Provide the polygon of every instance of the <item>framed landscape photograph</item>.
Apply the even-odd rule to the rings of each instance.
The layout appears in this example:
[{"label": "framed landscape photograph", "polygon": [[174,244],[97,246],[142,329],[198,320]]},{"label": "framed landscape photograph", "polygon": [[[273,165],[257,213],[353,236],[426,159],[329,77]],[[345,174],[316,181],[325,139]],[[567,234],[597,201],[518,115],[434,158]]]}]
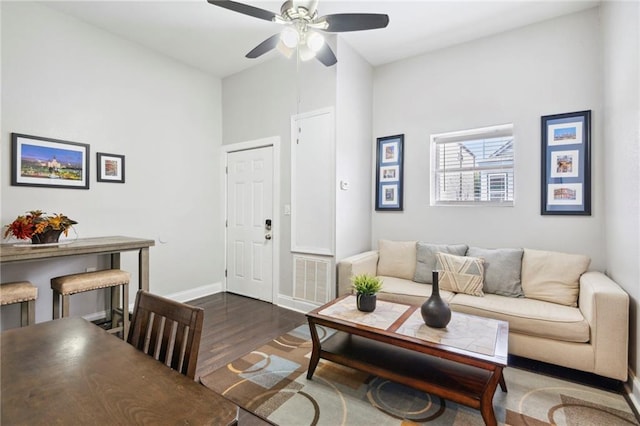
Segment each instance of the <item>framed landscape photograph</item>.
[{"label": "framed landscape photograph", "polygon": [[375,210],[380,211],[403,211],[403,149],[404,135],[395,135],[377,139],[376,162],[376,197]]},{"label": "framed landscape photograph", "polygon": [[79,143],[22,134],[12,133],[11,185],[18,186],[33,186],[80,189],[89,189],[89,153],[90,149],[88,144]]},{"label": "framed landscape photograph", "polygon": [[591,110],[579,112],[551,115],[541,117],[542,160],[541,175],[541,215],[591,215],[591,183],[590,132]]},{"label": "framed landscape photograph", "polygon": [[125,156],[121,155],[104,153],[97,153],[97,166],[98,172],[96,181],[100,182],[125,183]]}]

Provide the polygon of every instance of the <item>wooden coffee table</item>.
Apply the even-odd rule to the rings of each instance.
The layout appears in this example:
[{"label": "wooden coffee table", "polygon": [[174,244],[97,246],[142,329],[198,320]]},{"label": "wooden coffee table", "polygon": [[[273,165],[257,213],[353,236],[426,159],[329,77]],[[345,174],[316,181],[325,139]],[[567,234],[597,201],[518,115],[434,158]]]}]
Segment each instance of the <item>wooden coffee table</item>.
[{"label": "wooden coffee table", "polygon": [[[503,392],[507,391],[502,372],[507,363],[508,345],[508,323],[454,312],[451,321],[445,330],[428,328],[421,319],[419,306],[411,306],[378,300],[376,310],[371,313],[362,313],[355,308],[355,296],[347,295],[330,302],[308,313],[307,316],[313,343],[313,348],[306,379],[311,379],[321,358],[376,375],[479,410],[487,425],[497,425],[492,403],[493,396],[499,383]],[[317,324],[337,331],[333,335],[320,341]]]}]

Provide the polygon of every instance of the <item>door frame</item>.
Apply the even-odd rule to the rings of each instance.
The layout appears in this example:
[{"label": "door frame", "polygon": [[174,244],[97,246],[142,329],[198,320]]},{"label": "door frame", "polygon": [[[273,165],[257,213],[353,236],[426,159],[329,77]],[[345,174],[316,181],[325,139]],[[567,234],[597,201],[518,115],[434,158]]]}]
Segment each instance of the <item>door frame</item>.
[{"label": "door frame", "polygon": [[[224,245],[224,265],[225,271],[228,270],[227,265],[227,247],[228,239],[226,221],[227,221],[228,201],[227,185],[228,177],[226,170],[228,162],[228,154],[234,152],[243,151],[267,147],[272,147],[273,187],[272,221],[273,219],[272,237],[273,235],[272,244],[273,249],[272,258],[272,293],[270,303],[274,303],[277,299],[279,291],[280,269],[280,243],[282,236],[282,228],[280,206],[280,184],[281,180],[280,169],[280,151],[281,139],[279,135],[265,138],[223,145],[221,158],[222,188],[223,223]],[[227,292],[227,275],[223,276],[223,290]]]}]

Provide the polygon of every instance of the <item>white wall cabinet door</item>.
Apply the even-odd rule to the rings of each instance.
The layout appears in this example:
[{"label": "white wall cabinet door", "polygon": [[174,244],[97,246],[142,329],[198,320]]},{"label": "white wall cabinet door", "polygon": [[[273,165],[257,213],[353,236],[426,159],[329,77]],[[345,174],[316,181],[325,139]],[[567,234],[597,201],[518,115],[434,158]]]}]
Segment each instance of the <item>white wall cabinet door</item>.
[{"label": "white wall cabinet door", "polygon": [[292,252],[325,255],[334,255],[335,203],[335,138],[334,113],[332,108],[294,116],[292,120],[291,132],[292,146],[292,213],[291,248]]}]

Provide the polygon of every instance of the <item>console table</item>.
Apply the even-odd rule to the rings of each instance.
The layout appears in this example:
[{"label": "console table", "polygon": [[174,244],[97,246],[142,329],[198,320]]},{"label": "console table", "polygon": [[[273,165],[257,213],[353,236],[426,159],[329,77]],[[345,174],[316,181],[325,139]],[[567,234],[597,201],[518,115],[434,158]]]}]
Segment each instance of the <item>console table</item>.
[{"label": "console table", "polygon": [[120,268],[120,253],[130,251],[138,251],[138,280],[140,289],[149,291],[149,247],[154,246],[154,240],[119,236],[108,236],[110,237],[82,238],[70,242],[64,241],[57,245],[48,245],[44,246],[32,245],[0,244],[0,264],[46,260],[70,256],[93,254],[99,255],[110,254],[110,268]]}]

